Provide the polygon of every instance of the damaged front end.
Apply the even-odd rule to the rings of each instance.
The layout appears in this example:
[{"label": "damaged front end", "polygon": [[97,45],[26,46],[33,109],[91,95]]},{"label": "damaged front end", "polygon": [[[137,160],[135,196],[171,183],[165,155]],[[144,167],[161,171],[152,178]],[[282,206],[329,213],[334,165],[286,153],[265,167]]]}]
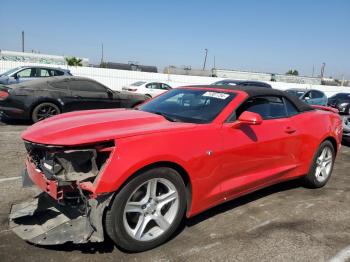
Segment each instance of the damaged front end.
[{"label": "damaged front end", "polygon": [[104,238],[102,222],[103,213],[112,198],[112,193],[95,195],[93,183],[97,176],[101,174],[108,163],[114,148],[114,142],[101,143],[97,145],[77,148],[47,146],[26,142],[27,155],[26,168],[23,174],[23,185],[28,186],[34,184],[44,192],[40,194],[30,201],[12,206],[9,218],[9,226],[18,236],[31,243],[43,245],[49,245],[62,244],[66,242],[81,243],[90,242],[102,242]]}]

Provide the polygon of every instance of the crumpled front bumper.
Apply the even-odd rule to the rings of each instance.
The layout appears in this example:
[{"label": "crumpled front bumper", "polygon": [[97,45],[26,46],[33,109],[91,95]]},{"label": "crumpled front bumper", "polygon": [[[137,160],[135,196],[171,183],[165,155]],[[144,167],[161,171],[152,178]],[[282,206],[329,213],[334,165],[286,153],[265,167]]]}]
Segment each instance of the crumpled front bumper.
[{"label": "crumpled front bumper", "polygon": [[[62,244],[68,242],[77,243],[96,242],[100,242],[104,241],[103,224],[103,213],[112,198],[112,194],[101,195],[96,198],[86,199],[84,210],[79,207],[59,204],[57,200],[54,199],[45,192],[43,192],[30,201],[24,203],[12,205],[9,217],[9,228],[17,235],[21,238],[33,244],[46,245],[53,245]],[[28,181],[28,175],[25,171],[24,182]]]}]

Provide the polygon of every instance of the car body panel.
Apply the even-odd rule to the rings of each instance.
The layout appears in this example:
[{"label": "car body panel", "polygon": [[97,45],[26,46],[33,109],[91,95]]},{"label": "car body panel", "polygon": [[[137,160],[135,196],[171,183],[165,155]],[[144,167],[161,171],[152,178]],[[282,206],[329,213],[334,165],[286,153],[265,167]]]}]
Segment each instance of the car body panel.
[{"label": "car body panel", "polygon": [[297,95],[299,99],[311,105],[317,105],[326,106],[328,101],[327,97],[322,91],[313,89],[307,89],[293,88],[291,89],[287,89],[286,92]]},{"label": "car body panel", "polygon": [[[118,191],[131,177],[137,175],[139,171],[154,165],[170,164],[183,170],[189,177],[191,198],[187,213],[189,217],[199,213],[215,205],[265,186],[305,175],[310,168],[316,149],[326,139],[332,139],[339,150],[342,133],[341,120],[337,114],[323,110],[312,110],[281,119],[264,120],[261,125],[250,126],[244,125],[234,127],[234,123],[225,123],[233,110],[248,98],[247,94],[241,91],[232,91],[238,94],[210,124],[198,124],[178,122],[170,122],[161,116],[136,110],[120,110],[116,109],[74,112],[53,117],[34,125],[21,135],[24,140],[39,144],[69,146],[84,145],[113,140],[115,146],[106,166],[93,182],[84,183],[84,187],[96,195]],[[211,90],[210,86],[202,88]]]},{"label": "car body panel", "polygon": [[[2,111],[4,116],[8,118],[30,120],[33,109],[40,103],[49,102],[54,104],[59,107],[61,112],[69,112],[79,110],[101,109],[108,108],[130,108],[147,100],[146,96],[124,92],[113,91],[93,80],[87,78],[75,77],[69,77],[61,76],[59,77],[53,77],[7,86],[0,86],[0,91],[5,90],[10,95],[5,99],[0,101],[0,111]],[[97,86],[98,90],[85,91],[73,90],[71,84],[77,81],[84,82]]]},{"label": "car body panel", "polygon": [[[50,77],[59,75],[70,76],[72,75],[69,70],[60,68],[53,67],[39,66],[21,66],[19,67],[18,67],[3,73],[0,76],[0,84],[10,85],[12,84],[16,84],[28,81],[36,80],[45,77]],[[26,75],[22,77],[16,77],[22,73],[20,72],[24,72],[26,69],[29,73],[30,71],[29,75]],[[46,72],[45,76],[41,76],[42,71],[46,71]]]},{"label": "car body panel", "polygon": [[173,88],[169,85],[165,83],[161,82],[153,82],[139,81],[127,86],[123,87],[122,90],[125,91],[133,92],[141,94],[146,95],[152,98],[164,93]]}]

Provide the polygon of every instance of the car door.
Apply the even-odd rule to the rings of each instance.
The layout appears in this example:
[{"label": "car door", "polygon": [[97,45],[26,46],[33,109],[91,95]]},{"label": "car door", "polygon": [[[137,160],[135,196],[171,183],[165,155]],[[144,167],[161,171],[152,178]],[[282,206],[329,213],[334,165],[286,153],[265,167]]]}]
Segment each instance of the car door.
[{"label": "car door", "polygon": [[327,99],[325,95],[321,92],[316,90],[312,90],[311,93],[312,100],[311,98],[312,104],[317,105],[326,105],[327,103]]},{"label": "car door", "polygon": [[118,99],[114,99],[113,93],[105,87],[98,83],[94,81],[85,80],[77,79],[79,80],[73,79],[69,81],[69,87],[71,92],[72,100],[71,106],[71,110],[82,110],[95,109],[112,108],[116,108],[120,106],[120,102]]},{"label": "car door", "polygon": [[18,83],[35,79],[35,78],[37,74],[36,68],[25,68],[15,73],[11,76],[10,76],[9,80],[9,84],[11,84]]},{"label": "car door", "polygon": [[262,125],[242,125],[237,128],[233,128],[231,123],[224,123],[222,130],[223,151],[222,154],[222,173],[223,177],[222,191],[230,198],[240,194],[268,184],[292,173],[297,166],[298,162],[296,157],[299,153],[299,134],[291,115],[297,113],[296,108],[286,98],[270,96],[252,98],[245,102],[235,111],[235,120],[245,111],[249,111],[257,113],[261,115],[263,119]]},{"label": "car door", "polygon": [[152,82],[154,83],[149,83],[145,85],[145,86],[147,90],[146,92],[153,97],[159,95],[161,90],[160,89],[159,83],[158,83]]}]

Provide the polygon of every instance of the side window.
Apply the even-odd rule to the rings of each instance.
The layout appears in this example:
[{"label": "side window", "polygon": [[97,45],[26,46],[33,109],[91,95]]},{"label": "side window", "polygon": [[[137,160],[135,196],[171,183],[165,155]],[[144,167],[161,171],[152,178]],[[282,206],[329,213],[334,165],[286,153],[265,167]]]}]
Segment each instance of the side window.
[{"label": "side window", "polygon": [[162,89],[169,90],[173,89],[169,86],[170,85],[165,84],[162,84]]},{"label": "side window", "polygon": [[50,77],[51,75],[48,69],[40,68],[39,70],[38,68],[39,74],[36,76],[41,77]]},{"label": "side window", "polygon": [[60,76],[64,75],[64,72],[57,70],[51,70],[53,71],[52,75],[56,76]]},{"label": "side window", "polygon": [[107,91],[107,89],[101,85],[97,83],[91,81],[81,80],[73,80],[69,82],[69,86],[72,91],[76,91],[93,92],[101,92],[106,93]]},{"label": "side window", "polygon": [[[32,70],[36,70],[34,69],[29,68],[25,69],[17,73],[16,75],[22,78],[25,78],[34,77],[35,74],[32,74]],[[34,71],[33,73],[35,73]]]},{"label": "side window", "polygon": [[304,99],[309,99],[313,98],[312,95],[310,91],[306,92],[306,94],[304,95]]},{"label": "side window", "polygon": [[269,119],[280,118],[287,117],[288,115],[283,101],[282,98],[278,97],[270,96],[261,96],[263,97],[258,97],[252,98],[248,100],[242,105],[238,108],[236,112],[236,116],[237,118],[245,111],[249,111],[260,114],[262,118],[266,120]]},{"label": "side window", "polygon": [[169,90],[169,86],[165,84],[161,83],[159,83],[160,89],[165,90]]},{"label": "side window", "polygon": [[288,116],[290,116],[295,115],[299,113],[298,109],[287,99],[286,98],[284,99],[285,103]]},{"label": "side window", "polygon": [[153,89],[158,89],[159,87],[157,83],[150,83],[146,85],[146,88]]},{"label": "side window", "polygon": [[311,94],[312,98],[323,98],[324,97],[323,93],[322,93],[318,91],[311,91],[312,95]]}]

